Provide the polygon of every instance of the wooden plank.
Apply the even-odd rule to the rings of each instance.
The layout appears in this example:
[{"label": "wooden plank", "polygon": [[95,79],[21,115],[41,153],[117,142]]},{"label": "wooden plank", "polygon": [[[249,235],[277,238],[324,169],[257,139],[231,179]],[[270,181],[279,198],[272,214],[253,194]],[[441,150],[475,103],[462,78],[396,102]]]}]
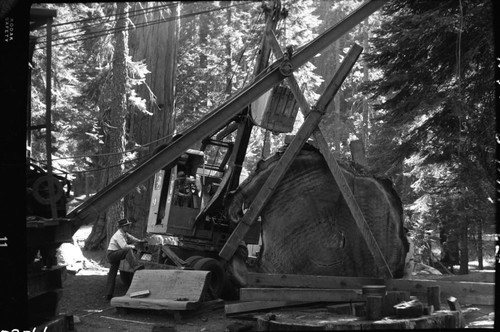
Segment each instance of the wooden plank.
[{"label": "wooden plank", "polygon": [[130,292],[130,296],[131,298],[140,297],[144,297],[149,295],[150,293],[150,291],[148,290],[142,290],[144,291],[139,291],[131,293]]},{"label": "wooden plank", "polygon": [[163,246],[162,245],[161,250],[179,267],[183,267],[188,264],[187,263],[176,255],[167,245]]},{"label": "wooden plank", "polygon": [[462,303],[478,305],[495,305],[495,283],[489,283],[464,282],[452,281],[426,280],[415,280],[391,279],[390,280],[386,280],[387,290],[396,290],[409,291],[413,295],[426,298],[427,294],[427,287],[440,286],[441,299],[444,303],[448,297],[453,296],[459,299]]},{"label": "wooden plank", "polygon": [[270,309],[279,308],[309,303],[310,302],[296,301],[249,301],[245,302],[229,303],[225,305],[225,314],[227,315],[244,313],[263,310]]},{"label": "wooden plank", "polygon": [[306,141],[317,127],[329,104],[345,79],[359,56],[361,52],[362,48],[355,44],[348,53],[324,92],[320,97],[316,104],[315,111],[311,111],[307,116],[302,125],[273,170],[247,211],[230,236],[219,254],[223,259],[228,260],[233,256],[237,248],[253,223],[257,218],[286,172]]},{"label": "wooden plank", "polygon": [[[162,310],[190,310],[198,307],[207,283],[207,278],[209,271],[183,270],[140,270],[135,272],[132,282],[125,296],[115,297],[111,300],[111,305],[117,307]],[[147,298],[132,298],[130,295],[144,290],[147,289],[151,292]]]},{"label": "wooden plank", "polygon": [[[328,145],[319,126],[314,132],[314,138],[318,145],[320,151],[323,155],[327,164],[354,219],[371,253],[380,272],[387,278],[393,278],[392,273],[369,227],[360,208],[359,207],[353,194],[337,162],[331,153]],[[304,115],[306,115],[310,112],[308,104],[299,87],[293,73],[286,79]],[[274,53],[276,57],[280,56],[281,50],[274,34],[270,33],[268,37]]]},{"label": "wooden plank", "polygon": [[288,288],[240,288],[240,299],[243,301],[292,301],[315,302],[361,302],[365,301],[359,289],[332,289]]},{"label": "wooden plank", "polygon": [[345,288],[356,289],[361,288],[366,285],[384,285],[385,281],[383,279],[375,278],[351,277],[324,276],[316,275],[277,274],[253,273],[248,273],[247,278],[247,283],[248,287],[258,287],[262,288],[267,287],[284,287],[291,288],[295,287],[300,288],[313,288],[328,289]]}]

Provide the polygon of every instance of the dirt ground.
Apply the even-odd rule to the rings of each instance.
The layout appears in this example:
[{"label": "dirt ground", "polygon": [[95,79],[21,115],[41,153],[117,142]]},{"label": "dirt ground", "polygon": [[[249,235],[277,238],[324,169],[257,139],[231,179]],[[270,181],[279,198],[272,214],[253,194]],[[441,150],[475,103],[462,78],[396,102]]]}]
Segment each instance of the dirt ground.
[{"label": "dirt ground", "polygon": [[[155,326],[176,327],[170,331],[186,332],[215,331],[224,331],[227,325],[235,320],[225,319],[223,307],[213,311],[204,312],[191,316],[182,315],[180,322],[176,322],[171,313],[151,310],[130,310],[122,312],[113,307],[103,298],[106,280],[106,275],[78,275],[69,275],[64,284],[63,296],[59,305],[59,312],[73,315],[76,331],[126,331],[151,332]],[[125,294],[127,289],[118,279],[115,295],[120,296]]]},{"label": "dirt ground", "polygon": [[[104,262],[104,251],[82,251],[85,258],[84,268],[78,271],[69,270],[66,279],[63,283],[63,294],[59,304],[59,313],[73,315],[75,330],[87,332],[118,331],[123,332],[127,331],[148,332],[156,330],[161,331],[192,332],[217,332],[224,331],[229,324],[242,321],[225,318],[223,303],[216,308],[206,309],[192,313],[186,312],[182,314],[179,322],[174,319],[173,313],[165,311],[130,309],[123,311],[111,306],[109,301],[104,299],[108,268],[108,264]],[[121,281],[118,275],[114,295],[119,296],[125,295],[128,289]],[[78,232],[76,240],[80,240]]]},{"label": "dirt ground", "polygon": [[[107,274],[108,269],[104,260],[104,251],[82,251],[85,262],[79,271],[70,270],[63,284],[63,294],[59,304],[59,313],[63,313],[73,315],[76,330],[93,332],[110,331],[163,331],[194,332],[225,331],[228,325],[236,323],[249,323],[249,321],[227,318],[222,303],[218,308],[214,308],[182,315],[180,321],[176,321],[172,313],[164,311],[131,309],[124,312],[110,305],[109,301],[104,299]],[[494,308],[490,306],[477,307],[462,305],[467,327],[480,328],[493,328],[494,322]],[[494,271],[477,271],[466,276],[466,281],[485,281],[494,280]],[[117,278],[115,296],[121,296],[127,293],[127,287]]]}]

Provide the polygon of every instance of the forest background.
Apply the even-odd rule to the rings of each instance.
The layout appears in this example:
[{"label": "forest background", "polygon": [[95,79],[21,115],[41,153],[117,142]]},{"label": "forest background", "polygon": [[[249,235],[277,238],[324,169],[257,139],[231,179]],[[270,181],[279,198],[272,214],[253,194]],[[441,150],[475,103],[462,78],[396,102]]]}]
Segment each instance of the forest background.
[{"label": "forest background", "polygon": [[[487,0],[398,1],[391,1],[295,72],[308,102],[314,104],[353,43],[363,46],[363,53],[339,91],[321,125],[333,153],[339,160],[350,160],[350,142],[363,142],[370,172],[392,180],[404,206],[404,222],[415,245],[416,260],[438,267],[460,264],[460,273],[467,273],[469,260],[477,260],[481,270],[485,256],[493,257],[494,253],[484,249],[494,241],[495,226],[496,182],[495,71],[499,65],[494,56],[492,4]],[[33,4],[38,7],[57,9],[52,38],[52,135],[51,158],[55,171],[72,180],[72,198],[84,199],[150,156],[157,146],[169,142],[174,134],[180,133],[252,81],[255,62],[267,14],[276,1],[221,1]],[[290,45],[295,49],[305,44],[350,13],[363,2],[355,0],[280,0],[282,16],[276,27],[276,35],[283,49]],[[133,233],[142,238],[145,234],[152,180],[148,180],[98,217],[86,244],[87,250],[106,247],[106,236],[112,233],[114,221],[125,216],[134,222]],[[37,38],[31,63],[31,126],[45,122],[45,86],[46,37],[44,27],[32,32]],[[276,135],[254,126],[244,166],[245,173],[250,173],[257,161],[275,152],[284,143],[284,135]],[[27,156],[42,167],[47,161],[44,130],[32,130],[29,138]],[[296,121],[295,131],[303,120],[300,114]]]}]

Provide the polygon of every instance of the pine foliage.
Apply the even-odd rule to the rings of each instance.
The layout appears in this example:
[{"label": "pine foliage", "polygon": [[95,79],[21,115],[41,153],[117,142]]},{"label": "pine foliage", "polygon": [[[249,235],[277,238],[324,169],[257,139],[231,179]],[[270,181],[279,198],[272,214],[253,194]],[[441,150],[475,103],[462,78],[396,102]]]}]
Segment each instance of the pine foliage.
[{"label": "pine foliage", "polygon": [[[493,79],[494,67],[491,7],[491,1],[423,1],[393,1],[384,6],[381,28],[375,32],[372,41],[374,49],[366,58],[371,67],[381,71],[382,75],[368,83],[365,91],[371,94],[377,114],[376,140],[370,151],[372,163],[380,172],[398,179],[401,189],[407,190],[403,199],[407,204],[410,226],[414,226],[416,232],[438,231],[438,224],[455,235],[464,235],[469,225],[486,219],[492,225],[494,169],[494,90]],[[466,252],[466,243],[462,240],[461,251]],[[426,226],[420,225],[425,220]]]}]

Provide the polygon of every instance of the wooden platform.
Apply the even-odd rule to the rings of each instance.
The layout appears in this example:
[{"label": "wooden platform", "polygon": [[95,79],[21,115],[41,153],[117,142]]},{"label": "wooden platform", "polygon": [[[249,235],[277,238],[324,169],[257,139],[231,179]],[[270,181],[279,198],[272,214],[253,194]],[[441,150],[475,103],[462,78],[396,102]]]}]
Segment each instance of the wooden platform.
[{"label": "wooden platform", "polygon": [[[203,298],[204,293],[207,288],[209,271],[185,270],[140,270],[135,273],[129,289],[124,296],[112,298],[111,305],[118,308],[131,308],[161,310],[192,310],[199,307]],[[139,293],[139,297],[131,297],[131,295],[135,296]],[[140,294],[144,294],[141,298]]]}]

